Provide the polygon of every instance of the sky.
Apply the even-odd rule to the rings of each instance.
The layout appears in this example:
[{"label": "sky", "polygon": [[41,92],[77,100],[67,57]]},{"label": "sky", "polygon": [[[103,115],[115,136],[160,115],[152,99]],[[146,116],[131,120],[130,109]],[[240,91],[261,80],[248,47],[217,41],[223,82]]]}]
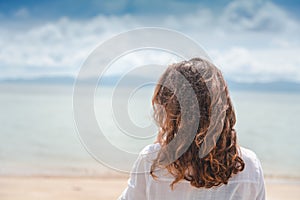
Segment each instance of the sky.
[{"label": "sky", "polygon": [[[14,0],[6,1],[0,0],[0,79],[28,78],[44,76],[76,76],[82,64],[89,54],[100,44],[106,40],[122,32],[141,27],[161,27],[176,30],[192,38],[204,48],[213,61],[222,71],[227,79],[243,82],[262,82],[283,81],[300,82],[300,16],[299,12],[300,6],[299,1],[283,0],[242,0],[230,1],[226,0],[216,1],[205,0],[201,1],[191,0],[186,1],[172,0],[161,1],[157,0],[148,1],[144,0],[88,1],[54,0],[50,1],[44,0],[35,1],[31,0],[18,1]],[[152,56],[147,52],[142,56],[137,54],[129,56],[126,61],[127,65],[136,65],[142,62],[155,62],[158,56]],[[168,64],[169,58],[163,55],[159,57],[162,63]]]}]

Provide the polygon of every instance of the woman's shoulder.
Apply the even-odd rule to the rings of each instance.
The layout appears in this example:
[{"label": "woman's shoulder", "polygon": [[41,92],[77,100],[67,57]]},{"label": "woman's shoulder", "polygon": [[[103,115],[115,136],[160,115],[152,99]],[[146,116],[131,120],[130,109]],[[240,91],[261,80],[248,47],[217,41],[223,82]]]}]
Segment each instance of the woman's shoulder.
[{"label": "woman's shoulder", "polygon": [[139,158],[143,160],[148,161],[151,163],[152,163],[152,161],[156,158],[159,151],[161,147],[159,143],[153,143],[155,144],[150,144],[146,146],[141,150],[139,154]]},{"label": "woman's shoulder", "polygon": [[255,152],[249,149],[244,147],[240,147],[240,155],[243,160],[245,164],[245,167],[243,171],[236,176],[236,178],[241,178],[247,181],[253,182],[257,182],[259,181],[262,174],[261,164]]},{"label": "woman's shoulder", "polygon": [[251,164],[256,166],[254,167],[260,167],[260,162],[255,152],[254,151],[244,147],[240,147],[240,154],[246,165],[247,164]]},{"label": "woman's shoulder", "polygon": [[144,147],[140,153],[141,154],[148,154],[157,153],[160,149],[161,147],[159,143],[153,143],[155,144],[150,144]]}]

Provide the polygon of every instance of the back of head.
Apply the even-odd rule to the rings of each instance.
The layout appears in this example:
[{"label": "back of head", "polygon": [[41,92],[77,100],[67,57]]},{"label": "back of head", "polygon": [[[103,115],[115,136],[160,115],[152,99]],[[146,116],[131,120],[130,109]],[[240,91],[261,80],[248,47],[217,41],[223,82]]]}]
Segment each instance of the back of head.
[{"label": "back of head", "polygon": [[[154,117],[159,127],[159,131],[157,141],[162,147],[157,157],[153,162],[151,170],[151,175],[155,178],[155,170],[159,168],[166,168],[174,177],[171,187],[179,181],[184,179],[190,181],[191,185],[198,188],[202,187],[209,188],[223,184],[227,184],[231,176],[243,170],[245,164],[238,153],[238,147],[236,141],[236,133],[234,126],[236,121],[233,107],[229,95],[228,89],[225,81],[221,73],[213,64],[199,58],[195,58],[190,60],[170,65],[161,77],[155,89],[152,101],[154,109]],[[172,145],[172,149],[167,147]]]}]

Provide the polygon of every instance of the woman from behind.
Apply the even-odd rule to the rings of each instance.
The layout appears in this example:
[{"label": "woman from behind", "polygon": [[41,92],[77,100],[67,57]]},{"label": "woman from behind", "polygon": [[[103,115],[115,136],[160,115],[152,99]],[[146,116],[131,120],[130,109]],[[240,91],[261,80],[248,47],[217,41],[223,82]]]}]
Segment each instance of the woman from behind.
[{"label": "woman from behind", "polygon": [[263,176],[261,165],[256,155],[250,150],[238,146],[236,132],[234,128],[236,121],[235,114],[226,83],[221,73],[214,65],[207,61],[199,58],[193,59],[170,65],[162,75],[155,89],[152,101],[154,112],[154,118],[159,128],[156,143],[146,146],[141,152],[133,167],[127,187],[122,194],[119,199],[139,200],[190,199],[213,199],[236,200],[265,200],[265,192]]}]

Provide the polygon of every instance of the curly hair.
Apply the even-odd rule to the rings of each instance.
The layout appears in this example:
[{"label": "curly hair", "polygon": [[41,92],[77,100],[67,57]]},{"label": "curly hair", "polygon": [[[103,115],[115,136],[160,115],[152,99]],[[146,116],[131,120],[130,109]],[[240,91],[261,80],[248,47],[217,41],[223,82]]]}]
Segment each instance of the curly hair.
[{"label": "curly hair", "polygon": [[[223,184],[227,184],[232,175],[236,174],[244,169],[245,164],[239,154],[239,149],[236,139],[236,132],[234,128],[236,121],[235,113],[230,99],[227,85],[220,71],[214,65],[209,62],[199,58],[193,58],[193,59],[170,65],[160,78],[159,82],[156,86],[152,100],[154,112],[154,118],[159,127],[159,131],[156,142],[160,144],[161,148],[152,164],[150,173],[153,178],[158,178],[155,173],[156,168],[166,168],[170,174],[174,176],[174,179],[170,186],[173,190],[175,184],[184,179],[190,182],[191,185],[197,188],[209,188]],[[167,164],[163,164],[166,157],[171,158],[174,152],[166,151],[164,147],[168,146],[172,140],[178,137],[178,130],[184,126],[189,127],[196,124],[197,129],[192,138],[192,140],[188,141],[189,136],[184,136],[180,138],[179,142],[175,148],[176,153],[181,146],[181,143],[189,144],[181,155],[175,153],[177,157]],[[192,88],[197,99],[197,104],[189,105],[186,111],[189,120],[183,120],[183,113],[178,96],[178,91],[186,91],[186,84],[178,79],[177,71],[188,81],[188,85]],[[208,153],[204,157],[199,156],[201,146],[205,146],[205,138],[208,133],[210,123],[216,124],[220,123],[220,134]],[[211,87],[213,92],[223,93],[226,101],[223,120],[214,121],[215,119],[212,115],[212,107],[214,103],[219,101],[220,95],[216,99],[212,99],[210,91],[208,87]],[[181,95],[181,101],[187,101],[191,99],[190,95]],[[200,115],[198,118],[193,116],[197,108]],[[190,129],[183,133],[189,135]],[[223,85],[223,88],[218,88],[218,85]],[[165,85],[173,86],[171,88]]]}]

